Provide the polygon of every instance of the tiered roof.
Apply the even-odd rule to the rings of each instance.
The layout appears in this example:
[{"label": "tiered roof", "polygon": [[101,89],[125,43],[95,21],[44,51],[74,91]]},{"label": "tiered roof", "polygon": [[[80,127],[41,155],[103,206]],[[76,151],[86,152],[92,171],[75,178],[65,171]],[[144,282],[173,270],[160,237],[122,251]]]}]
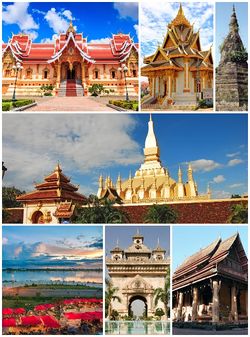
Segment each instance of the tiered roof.
[{"label": "tiered roof", "polygon": [[159,46],[154,54],[143,59],[146,66],[142,68],[143,70],[150,71],[161,68],[164,69],[168,69],[183,70],[182,65],[178,62],[178,58],[182,57],[194,59],[190,65],[190,68],[199,66],[200,70],[209,68],[213,68],[213,61],[211,52],[211,48],[206,51],[202,51],[201,47],[199,31],[195,33],[193,27],[185,16],[181,4],[176,17],[168,25],[168,29],[164,40],[161,46]]},{"label": "tiered roof", "polygon": [[138,46],[128,34],[118,33],[120,34],[113,34],[108,43],[91,43],[87,42],[87,38],[83,37],[82,33],[76,33],[71,23],[66,33],[61,33],[55,41],[50,43],[33,43],[29,35],[23,34],[13,35],[11,39],[7,43],[3,43],[3,53],[10,50],[15,59],[23,63],[37,63],[38,61],[41,63],[51,63],[59,59],[67,46],[71,43],[79,52],[83,59],[90,63],[104,63],[118,64],[126,60],[129,56],[132,49],[138,52]]},{"label": "tiered roof", "polygon": [[[219,275],[236,279],[246,282],[247,278],[247,271],[248,261],[238,233],[223,241],[220,238],[216,240],[208,246],[202,249],[198,252],[187,258],[175,271],[173,277],[173,290],[177,290],[196,283],[214,276]],[[236,255],[238,263],[241,269],[240,271],[236,271],[232,268],[226,267],[223,263],[233,250]]]},{"label": "tiered roof", "polygon": [[78,187],[70,183],[70,179],[63,174],[59,164],[58,164],[53,172],[44,179],[44,182],[35,185],[36,190],[32,192],[21,195],[16,198],[18,201],[28,203],[41,202],[45,201],[50,202],[73,201],[78,203],[82,203],[86,200],[85,196],[77,192],[78,191]]}]

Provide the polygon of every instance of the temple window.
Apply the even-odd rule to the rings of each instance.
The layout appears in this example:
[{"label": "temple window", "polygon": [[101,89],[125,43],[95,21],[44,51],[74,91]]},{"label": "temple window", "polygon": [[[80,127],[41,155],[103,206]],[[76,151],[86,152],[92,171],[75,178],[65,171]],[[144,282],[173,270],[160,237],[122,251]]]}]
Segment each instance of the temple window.
[{"label": "temple window", "polygon": [[133,77],[137,77],[137,72],[134,68],[132,71]]},{"label": "temple window", "polygon": [[26,71],[26,78],[31,79],[32,77],[32,69],[30,68],[29,67]]},{"label": "temple window", "polygon": [[44,79],[47,79],[48,77],[48,70],[46,68],[44,71]]},{"label": "temple window", "polygon": [[11,70],[10,69],[6,69],[5,72],[5,77],[11,77]]},{"label": "temple window", "polygon": [[116,78],[116,73],[113,69],[111,72],[111,78],[114,79]]},{"label": "temple window", "polygon": [[100,70],[96,69],[94,71],[94,79],[98,79],[99,77],[99,71]]}]

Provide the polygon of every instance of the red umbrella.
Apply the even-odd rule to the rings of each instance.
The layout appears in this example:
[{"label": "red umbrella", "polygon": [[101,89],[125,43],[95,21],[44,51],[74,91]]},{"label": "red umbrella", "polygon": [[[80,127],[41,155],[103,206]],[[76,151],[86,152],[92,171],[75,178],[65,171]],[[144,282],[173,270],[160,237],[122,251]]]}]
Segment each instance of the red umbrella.
[{"label": "red umbrella", "polygon": [[103,317],[103,316],[102,312],[97,312],[98,311],[94,312],[90,312],[78,313],[71,312],[65,313],[65,315],[68,319],[73,320],[79,319],[82,320],[87,320],[102,319]]},{"label": "red umbrella", "polygon": [[37,311],[42,311],[47,310],[55,306],[53,305],[55,304],[40,304],[42,305],[38,305],[34,307],[34,310]]},{"label": "red umbrella", "polygon": [[7,327],[14,327],[16,326],[16,322],[15,318],[7,318],[3,319],[2,323],[2,327],[4,328]]},{"label": "red umbrella", "polygon": [[19,315],[19,314],[23,314],[27,311],[23,308],[17,308],[13,310],[14,314]]},{"label": "red umbrella", "polygon": [[30,326],[28,325],[34,326],[38,325],[42,323],[40,317],[38,316],[24,316],[26,317],[21,317],[21,325],[26,326]]},{"label": "red umbrella", "polygon": [[55,318],[48,315],[44,315],[46,316],[40,316],[40,318],[45,326],[51,328],[60,328],[60,324],[58,322]]},{"label": "red umbrella", "polygon": [[3,316],[10,315],[14,314],[13,313],[13,309],[9,308],[3,308],[2,313]]}]

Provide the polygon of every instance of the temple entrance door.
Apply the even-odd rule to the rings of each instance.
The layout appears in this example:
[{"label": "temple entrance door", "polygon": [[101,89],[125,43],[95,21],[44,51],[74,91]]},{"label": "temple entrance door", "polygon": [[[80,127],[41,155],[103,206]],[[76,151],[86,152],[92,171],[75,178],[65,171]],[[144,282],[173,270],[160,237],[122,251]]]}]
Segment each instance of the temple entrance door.
[{"label": "temple entrance door", "polygon": [[67,72],[67,80],[71,79],[75,79],[75,69],[73,68],[72,70],[68,69]]},{"label": "temple entrance door", "polygon": [[35,211],[32,216],[32,224],[42,224],[44,223],[43,214],[41,211]]},{"label": "temple entrance door", "polygon": [[132,317],[134,317],[134,319],[143,319],[143,317],[147,317],[148,315],[148,307],[146,298],[140,295],[135,295],[130,299],[128,309],[128,315]]}]

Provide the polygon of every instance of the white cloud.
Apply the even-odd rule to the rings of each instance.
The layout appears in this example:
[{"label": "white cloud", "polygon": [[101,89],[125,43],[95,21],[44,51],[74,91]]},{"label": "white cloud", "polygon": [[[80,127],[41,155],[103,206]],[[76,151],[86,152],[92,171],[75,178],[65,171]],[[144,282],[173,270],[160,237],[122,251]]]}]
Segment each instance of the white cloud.
[{"label": "white cloud", "polygon": [[2,244],[5,245],[8,243],[8,238],[4,237],[2,239]]},{"label": "white cloud", "polygon": [[[69,17],[73,18],[72,17],[72,13],[70,11],[66,10],[65,10],[62,12],[57,12],[55,8],[51,8],[46,14],[44,17],[46,21],[47,21],[50,28],[52,28],[55,33],[58,34],[62,32],[66,32],[69,26]],[[77,31],[77,27],[75,26],[74,27]],[[66,11],[66,16],[65,14]]]},{"label": "white cloud", "polygon": [[[173,2],[163,2],[159,0],[146,0],[142,2],[140,17],[141,26],[140,26],[142,46],[142,55],[145,56],[154,53],[158,45],[162,43],[167,32],[167,24],[173,20],[176,16],[179,8],[179,3]],[[213,20],[213,4],[198,2],[192,3],[186,2],[182,4],[185,15],[192,25],[193,22],[195,31],[200,30],[200,34],[202,49],[205,50],[209,48],[213,41],[213,28],[212,24]]]},{"label": "white cloud", "polygon": [[240,154],[240,152],[237,152],[233,153],[229,153],[225,155],[230,158],[233,157],[234,157]]},{"label": "white cloud", "polygon": [[114,5],[114,9],[116,9],[119,13],[120,17],[124,19],[129,18],[131,18],[136,21],[138,20],[138,3],[136,2],[115,2]]},{"label": "white cloud", "polygon": [[72,16],[72,12],[69,10],[64,10],[62,13],[63,17],[64,16],[69,20],[73,20],[76,19]]},{"label": "white cloud", "polygon": [[212,193],[212,197],[215,199],[226,199],[231,198],[231,193],[227,191],[221,190],[213,190]]},{"label": "white cloud", "polygon": [[198,160],[192,161],[191,163],[194,171],[199,171],[208,172],[221,167],[221,164],[218,163],[213,160],[205,159],[200,159]]},{"label": "white cloud", "polygon": [[140,25],[136,24],[133,26],[136,32],[137,38],[139,35],[139,26]]},{"label": "white cloud", "polygon": [[110,38],[108,37],[104,37],[106,38],[94,39],[89,42],[90,43],[98,43],[96,44],[100,43],[104,43],[105,44],[110,42]]},{"label": "white cloud", "polygon": [[55,41],[59,36],[57,34],[53,34],[52,38],[45,38],[41,39],[41,43],[54,43]]},{"label": "white cloud", "polygon": [[104,169],[117,165],[128,165],[140,163],[142,158],[139,144],[134,141],[129,133],[134,129],[136,122],[130,115],[82,114],[70,114],[66,115],[56,114],[52,115],[44,114],[24,114],[19,115],[3,115],[3,157],[8,169],[8,175],[6,175],[5,184],[9,186],[17,186],[26,190],[31,190],[33,181],[40,182],[42,178],[53,170],[58,160],[59,160],[65,173],[72,172],[83,176],[95,169]]},{"label": "white cloud", "polygon": [[231,188],[236,188],[240,187],[244,185],[243,183],[236,183],[228,186]]},{"label": "white cloud", "polygon": [[236,159],[233,159],[228,162],[228,166],[233,166],[243,163],[243,160],[241,159],[234,158]]},{"label": "white cloud", "polygon": [[217,183],[221,183],[221,182],[225,181],[225,179],[223,175],[219,175],[213,178],[213,182]]},{"label": "white cloud", "polygon": [[2,15],[2,19],[5,24],[17,24],[22,32],[26,33],[31,35],[33,39],[37,37],[39,35],[38,34],[35,30],[39,28],[39,24],[35,22],[31,14],[28,13],[29,2],[17,2],[10,5],[4,6],[3,9]]}]

